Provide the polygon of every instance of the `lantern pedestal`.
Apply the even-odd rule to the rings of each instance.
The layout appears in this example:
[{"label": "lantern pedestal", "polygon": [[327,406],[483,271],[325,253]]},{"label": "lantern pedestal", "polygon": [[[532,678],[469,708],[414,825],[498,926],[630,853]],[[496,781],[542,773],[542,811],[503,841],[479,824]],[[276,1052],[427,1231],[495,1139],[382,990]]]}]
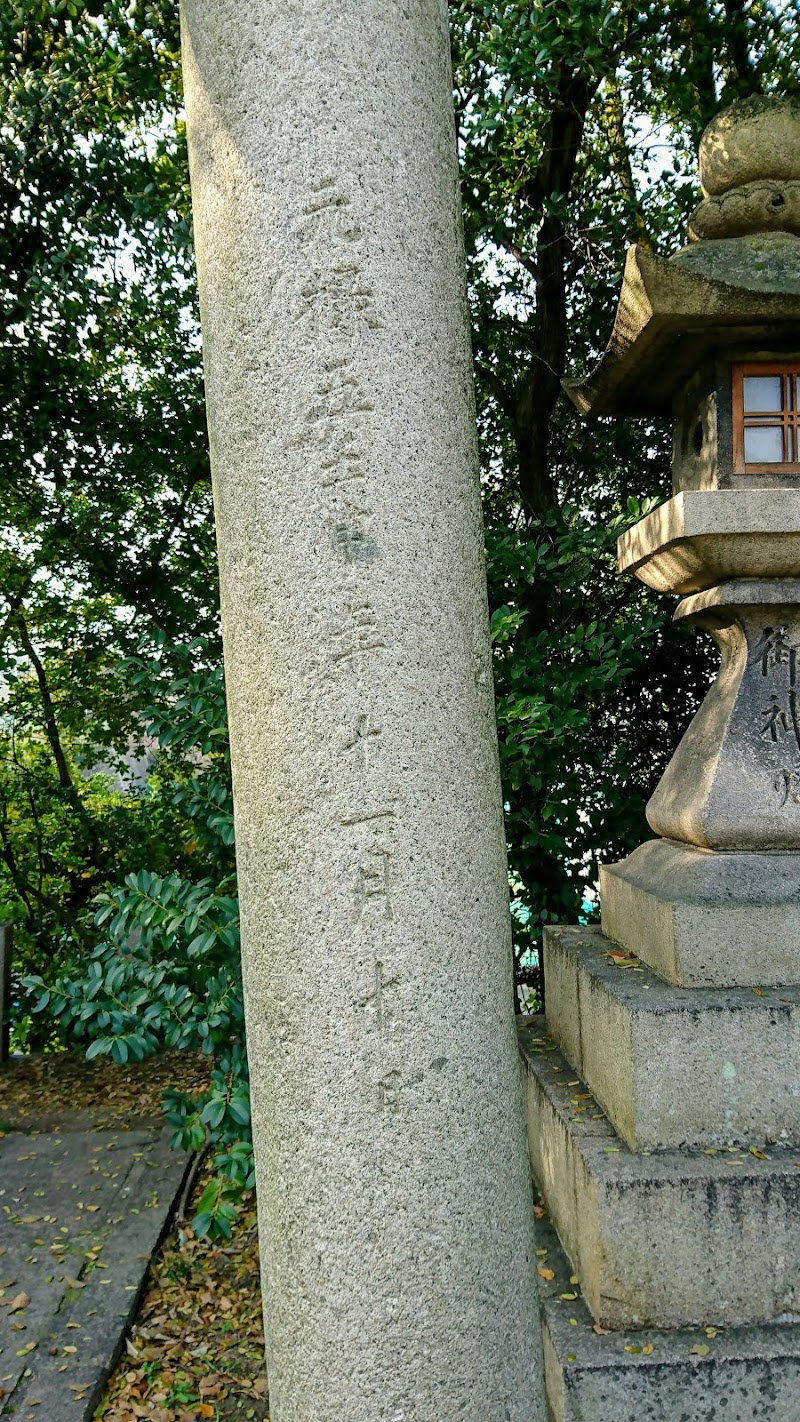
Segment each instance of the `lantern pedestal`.
[{"label": "lantern pedestal", "polygon": [[[532,1135],[533,1167],[549,1188],[550,1216],[579,1277],[581,1298],[600,1327],[618,1331],[747,1327],[800,1312],[800,1246],[794,1221],[798,1192],[797,1150],[784,1146],[761,1152],[762,1160],[747,1150],[669,1148],[650,1154],[632,1150],[615,1133],[582,1080],[576,1088],[571,1062],[553,1047],[538,1022],[523,1032],[526,1092],[531,1120],[538,1127]],[[730,1236],[742,1218],[751,1222],[736,1250],[730,1249]],[[565,1299],[563,1312],[569,1315],[578,1299]]]},{"label": "lantern pedestal", "polygon": [[603,932],[613,943],[631,952],[669,984],[682,987],[774,987],[797,982],[800,938],[800,853],[775,851],[766,853],[714,852],[664,839],[645,842],[625,860],[599,869]]},{"label": "lantern pedestal", "polygon": [[[702,1311],[702,1323],[669,1329],[623,1324],[609,1331],[596,1322],[594,1287],[610,1298],[624,1279],[680,1278],[708,1301],[736,1288],[740,1259],[743,1281],[767,1309],[772,1302],[763,1291],[775,1261],[770,1240],[786,1242],[796,1210],[795,1168],[785,1161],[783,1196],[758,1170],[764,1166],[750,1154],[709,1156],[684,1152],[636,1158],[595,1123],[573,1124],[549,1083],[573,1078],[566,1061],[544,1043],[541,1020],[523,1033],[524,1078],[533,1140],[542,1140],[536,1171],[551,1182],[551,1200],[565,1203],[572,1213],[540,1221],[537,1232],[546,1279],[540,1278],[546,1380],[550,1422],[720,1422],[797,1422],[800,1390],[800,1324],[793,1322],[715,1327],[713,1311]],[[747,1217],[765,1228],[763,1237],[750,1236],[744,1249],[732,1252],[727,1241]],[[570,1218],[580,1230],[580,1253],[569,1233]],[[575,1284],[575,1259],[580,1259],[582,1297]],[[773,1199],[775,1213],[767,1221],[763,1204]],[[568,1259],[559,1238],[571,1240]]]},{"label": "lantern pedestal", "polygon": [[616,1134],[634,1151],[676,1150],[685,1145],[700,1150],[720,1148],[732,1143],[761,1146],[800,1141],[800,1096],[795,1088],[800,1075],[800,986],[774,989],[711,988],[688,989],[669,986],[631,955],[619,951],[599,930],[591,928],[555,928],[547,930],[545,946],[548,1029],[585,1083]]},{"label": "lantern pedestal", "polygon": [[712,850],[757,851],[800,850],[800,581],[737,580],[681,601],[674,617],[710,632],[721,650],[721,667],[714,684],[686,732],[647,807],[647,818],[654,831],[664,837]]}]

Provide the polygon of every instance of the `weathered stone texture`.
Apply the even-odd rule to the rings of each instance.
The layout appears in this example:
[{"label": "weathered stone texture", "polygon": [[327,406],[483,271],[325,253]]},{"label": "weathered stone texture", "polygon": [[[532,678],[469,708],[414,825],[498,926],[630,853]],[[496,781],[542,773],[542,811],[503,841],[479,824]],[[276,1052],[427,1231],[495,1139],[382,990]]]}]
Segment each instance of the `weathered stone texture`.
[{"label": "weathered stone texture", "polygon": [[800,489],[683,491],[645,517],[619,538],[617,547],[620,572],[635,574],[641,581],[659,591],[686,594],[708,589],[731,578],[793,578],[800,566]]},{"label": "weathered stone texture", "polygon": [[568,1060],[576,1067],[625,1141],[634,1150],[667,1149],[683,1145],[713,1147],[731,1142],[800,1141],[800,986],[766,990],[671,987],[642,966],[617,966],[608,955],[614,946],[595,928],[548,928],[545,932],[545,974],[548,1025]]},{"label": "weathered stone texture", "polygon": [[726,1328],[709,1337],[703,1326],[672,1330],[619,1329],[605,1334],[594,1333],[592,1317],[582,1297],[561,1297],[577,1293],[572,1264],[565,1258],[554,1230],[544,1221],[538,1235],[553,1279],[538,1278],[544,1317],[544,1349],[550,1422],[723,1422],[798,1422],[800,1387],[800,1326],[797,1321]]},{"label": "weathered stone texture", "polygon": [[794,96],[754,95],[722,109],[707,126],[700,141],[699,154],[700,181],[706,196],[715,196],[763,178],[789,181],[800,177],[800,103]]},{"label": "weathered stone texture", "polygon": [[775,987],[796,983],[800,975],[800,853],[716,853],[668,840],[649,840],[621,862],[599,868],[603,931],[608,938],[631,952],[667,982],[680,987]]},{"label": "weathered stone texture", "polygon": [[793,181],[782,183],[759,180],[706,200],[693,213],[688,226],[688,234],[693,241],[714,240],[779,230],[797,235],[800,231],[800,183]]},{"label": "weathered stone texture", "polygon": [[708,849],[727,851],[800,851],[800,675],[797,664],[800,647],[800,580],[738,579],[684,600],[676,610],[675,621],[686,621],[713,634],[721,651],[721,667],[715,682],[690,725],[647,806],[647,820],[657,834]]},{"label": "weathered stone texture", "polygon": [[472,387],[444,0],[389,7],[377,0],[184,0],[185,76],[224,623],[266,1311],[272,1418],[277,1422],[451,1422],[538,1422],[542,1415],[530,1200],[512,1013],[510,946],[501,802],[495,739]]},{"label": "weathered stone texture", "polygon": [[523,1046],[532,1164],[592,1314],[615,1329],[707,1325],[698,1339],[678,1331],[592,1337],[580,1300],[555,1283],[545,1304],[545,1365],[551,1422],[757,1422],[799,1422],[800,1320],[797,1150],[800,1140],[800,468],[794,434],[800,277],[800,100],[755,95],[716,115],[700,141],[700,169],[705,199],[689,221],[690,244],[668,258],[629,248],[613,332],[597,369],[564,387],[583,413],[673,414],[673,498],[627,530],[618,543],[619,566],[658,591],[684,595],[674,617],[712,634],[721,652],[720,671],[647,805],[648,824],[661,837],[600,872],[603,934],[591,927],[544,930],[547,1036]]},{"label": "weathered stone texture", "polygon": [[757,345],[795,344],[800,313],[800,238],[789,233],[771,231],[742,237],[692,243],[667,259],[637,245],[629,247],[613,332],[605,353],[593,373],[563,381],[564,390],[583,414],[598,415],[614,413],[669,414],[673,399],[709,355],[744,339]]},{"label": "weathered stone texture", "polygon": [[594,1334],[590,1314],[581,1300],[566,1302],[560,1298],[561,1292],[574,1292],[570,1282],[571,1268],[562,1256],[552,1231],[541,1231],[555,1279],[550,1283],[540,1283],[544,1309],[544,1347],[550,1422],[724,1422],[798,1422],[798,1396],[800,1392],[800,1325],[793,1323],[727,1328],[710,1339],[702,1328],[669,1331],[615,1331],[605,1335]]},{"label": "weathered stone texture", "polygon": [[675,1150],[636,1155],[621,1141],[587,1089],[546,1034],[544,1019],[521,1034],[532,1171],[549,1205],[551,1219],[580,1280],[581,1294],[596,1321],[612,1329],[679,1328],[695,1325],[731,1326],[776,1320],[800,1312],[800,1246],[796,1226],[800,1187],[796,1148],[782,1146],[754,1155],[749,1149]]}]

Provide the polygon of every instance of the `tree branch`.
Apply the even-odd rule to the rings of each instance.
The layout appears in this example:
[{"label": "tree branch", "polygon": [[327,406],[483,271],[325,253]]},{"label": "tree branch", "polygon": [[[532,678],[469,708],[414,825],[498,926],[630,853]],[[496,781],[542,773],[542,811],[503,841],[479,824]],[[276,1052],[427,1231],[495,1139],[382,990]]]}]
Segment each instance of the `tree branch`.
[{"label": "tree branch", "polygon": [[525,255],[517,245],[509,239],[503,238],[499,238],[499,245],[518,261],[523,267],[535,280],[537,277],[537,266],[535,261],[531,258]]},{"label": "tree branch", "polygon": [[560,393],[560,379],[564,371],[567,339],[566,258],[566,232],[563,218],[551,200],[554,193],[563,204],[569,197],[584,133],[587,110],[601,80],[593,76],[591,80],[563,62],[559,70],[556,90],[541,159],[536,171],[523,188],[523,199],[528,206],[543,213],[538,235],[536,259],[536,356],[518,391],[513,426],[519,465],[519,488],[528,517],[537,517],[558,505],[557,491],[549,466],[549,436],[551,416]]},{"label": "tree branch", "polygon": [[34,669],[40,693],[44,716],[44,728],[56,766],[59,782],[62,788],[77,795],[61,740],[56,718],[54,705],[47,680],[44,666],[35,649],[29,635],[26,622],[20,615],[17,619],[17,628],[23,648]]},{"label": "tree branch", "polygon": [[6,864],[15,889],[26,910],[27,917],[32,930],[35,926],[35,915],[29,892],[28,882],[19,867],[16,858],[8,833],[4,817],[0,817],[0,855]]},{"label": "tree branch", "polygon": [[514,416],[515,403],[512,394],[503,383],[492,368],[485,365],[476,358],[473,363],[475,372],[478,377],[488,388],[507,417],[512,420]]},{"label": "tree branch", "polygon": [[606,100],[603,110],[603,121],[610,148],[612,165],[628,204],[633,220],[632,236],[637,243],[649,249],[651,245],[644,215],[633,178],[630,154],[624,124],[624,108],[622,92],[616,73],[606,78]]},{"label": "tree branch", "polygon": [[736,86],[742,97],[752,93],[760,93],[762,88],[751,59],[749,26],[745,0],[725,0],[726,25],[725,29],[726,45],[735,77],[738,82]]}]

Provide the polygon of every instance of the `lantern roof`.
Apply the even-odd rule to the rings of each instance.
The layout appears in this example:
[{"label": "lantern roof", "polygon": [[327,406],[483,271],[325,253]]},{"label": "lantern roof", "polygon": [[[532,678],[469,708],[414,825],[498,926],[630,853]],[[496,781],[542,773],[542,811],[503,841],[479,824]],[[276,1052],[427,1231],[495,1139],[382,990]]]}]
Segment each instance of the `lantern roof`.
[{"label": "lantern roof", "polygon": [[614,325],[609,343],[597,367],[586,376],[563,381],[564,390],[584,415],[627,414],[656,415],[669,412],[673,394],[714,349],[738,346],[800,347],[800,101],[781,97],[759,97],[738,102],[718,115],[706,129],[700,144],[700,174],[705,197],[689,222],[690,245],[666,259],[639,245],[629,247]]}]

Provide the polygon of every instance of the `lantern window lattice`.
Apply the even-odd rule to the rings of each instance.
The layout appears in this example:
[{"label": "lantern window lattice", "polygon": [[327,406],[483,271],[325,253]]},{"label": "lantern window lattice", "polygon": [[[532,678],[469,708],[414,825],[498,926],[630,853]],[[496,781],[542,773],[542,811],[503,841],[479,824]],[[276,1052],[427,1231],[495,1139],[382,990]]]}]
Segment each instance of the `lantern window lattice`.
[{"label": "lantern window lattice", "polygon": [[800,381],[800,363],[759,362],[738,364],[732,368],[734,471],[741,474],[756,474],[778,472],[800,474],[800,401],[798,397],[798,385]]}]

